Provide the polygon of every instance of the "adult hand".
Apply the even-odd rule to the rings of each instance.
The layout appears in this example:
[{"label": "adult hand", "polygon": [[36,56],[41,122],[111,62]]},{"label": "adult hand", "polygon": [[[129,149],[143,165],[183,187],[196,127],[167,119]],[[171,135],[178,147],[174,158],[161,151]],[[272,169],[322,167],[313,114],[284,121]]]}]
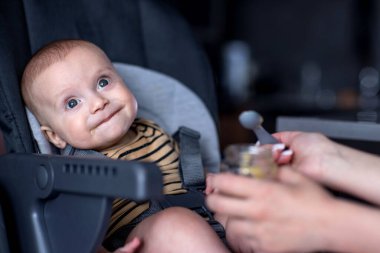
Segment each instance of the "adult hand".
[{"label": "adult hand", "polygon": [[[342,156],[339,149],[339,145],[333,142],[323,135],[315,133],[291,132],[281,132],[273,134],[280,142],[285,144],[289,149],[293,151],[293,154],[291,162],[291,166],[298,171],[319,182],[328,184],[331,177],[336,177],[330,174],[336,172],[335,168],[339,168],[335,164],[343,161]],[[280,157],[279,160],[285,160]],[[289,162],[288,156],[286,157]]]},{"label": "adult hand", "polygon": [[334,142],[320,134],[312,133],[290,132],[284,132],[273,135],[294,152],[291,163],[292,168],[325,185],[331,188],[348,193],[376,204],[380,206],[380,186],[378,183],[380,179],[380,160],[378,156],[360,151]]},{"label": "adult hand", "polygon": [[279,169],[278,181],[260,180],[229,174],[223,174],[215,175],[209,179],[210,187],[215,188],[214,192],[207,196],[207,205],[218,214],[228,215],[229,219],[226,226],[227,238],[233,249],[238,252],[250,249],[256,252],[305,252],[319,250],[327,243],[323,237],[323,226],[330,216],[334,200],[321,186],[289,168]]}]

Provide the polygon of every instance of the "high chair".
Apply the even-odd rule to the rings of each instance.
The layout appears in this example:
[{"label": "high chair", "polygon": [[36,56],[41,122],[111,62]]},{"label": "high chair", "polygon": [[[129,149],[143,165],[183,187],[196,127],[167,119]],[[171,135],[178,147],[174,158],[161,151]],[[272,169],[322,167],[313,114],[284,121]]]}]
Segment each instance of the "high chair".
[{"label": "high chair", "polygon": [[0,122],[6,153],[0,155],[0,252],[58,253],[63,252],[94,252],[99,246],[105,234],[113,197],[123,197],[137,200],[162,199],[160,192],[162,186],[160,170],[153,165],[99,158],[96,154],[88,153],[83,157],[58,155],[38,133],[38,126],[33,125],[33,116],[29,115],[29,123],[20,94],[19,84],[23,69],[31,55],[44,44],[56,39],[75,38],[88,40],[100,46],[108,55],[121,75],[132,88],[140,105],[139,116],[150,118],[159,123],[170,134],[177,133],[180,144],[187,154],[194,154],[194,150],[201,151],[192,156],[181,156],[182,176],[190,193],[183,198],[163,199],[163,207],[173,205],[184,205],[210,216],[203,204],[203,198],[200,191],[204,188],[204,172],[218,172],[219,150],[215,123],[217,119],[215,92],[212,75],[207,61],[202,51],[194,39],[188,26],[176,12],[162,2],[154,0],[53,0],[49,1],[29,0],[0,0]]}]

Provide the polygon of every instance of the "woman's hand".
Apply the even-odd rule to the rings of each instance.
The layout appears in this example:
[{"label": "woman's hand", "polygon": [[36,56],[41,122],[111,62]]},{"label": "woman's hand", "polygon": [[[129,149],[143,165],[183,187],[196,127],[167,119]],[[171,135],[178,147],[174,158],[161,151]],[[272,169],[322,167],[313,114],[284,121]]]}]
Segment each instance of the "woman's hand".
[{"label": "woman's hand", "polygon": [[[318,182],[328,185],[336,180],[337,174],[340,176],[342,169],[346,169],[348,167],[341,151],[340,145],[332,141],[322,134],[314,133],[292,132],[280,132],[273,135],[282,143],[286,145],[293,153],[290,163],[292,168],[313,179]],[[276,159],[282,160],[287,159],[282,156]]]},{"label": "woman's hand", "polygon": [[342,191],[364,199],[375,204],[380,205],[380,184],[378,184],[380,177],[380,160],[378,156],[360,151],[334,142],[321,134],[296,132],[281,132],[273,135],[293,151],[293,156],[290,162],[291,167],[316,181],[339,191]]},{"label": "woman's hand", "polygon": [[216,190],[207,196],[207,205],[215,212],[229,217],[226,227],[227,238],[233,249],[238,252],[251,249],[257,252],[304,252],[318,250],[326,244],[325,239],[321,236],[324,224],[328,221],[334,200],[322,187],[305,177],[289,168],[284,168],[279,171],[278,178],[279,182],[266,180],[261,180],[228,174],[215,175],[209,178],[209,186]]}]

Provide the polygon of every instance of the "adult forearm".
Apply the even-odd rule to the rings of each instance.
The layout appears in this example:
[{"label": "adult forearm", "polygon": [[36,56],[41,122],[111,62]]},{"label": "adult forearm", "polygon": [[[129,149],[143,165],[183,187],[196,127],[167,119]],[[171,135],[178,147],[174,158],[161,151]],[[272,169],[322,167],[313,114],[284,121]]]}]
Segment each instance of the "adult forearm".
[{"label": "adult forearm", "polygon": [[326,245],[322,250],[329,250],[329,251],[358,253],[364,252],[369,253],[374,252],[380,252],[380,209],[369,207],[341,200],[337,200],[333,210],[331,210],[330,220],[324,227],[325,231],[321,233],[325,236]]},{"label": "adult forearm", "polygon": [[339,152],[339,156],[330,157],[326,156],[324,159],[325,167],[327,168],[325,172],[326,184],[335,188],[352,194],[367,200],[376,204],[380,204],[380,158],[377,156],[356,150],[345,146],[339,145],[338,148]]}]

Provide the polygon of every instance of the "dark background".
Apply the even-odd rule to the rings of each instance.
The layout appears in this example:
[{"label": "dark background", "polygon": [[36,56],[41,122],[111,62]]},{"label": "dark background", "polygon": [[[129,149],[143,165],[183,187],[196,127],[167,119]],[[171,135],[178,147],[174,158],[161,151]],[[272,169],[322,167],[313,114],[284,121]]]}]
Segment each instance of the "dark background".
[{"label": "dark background", "polygon": [[256,110],[264,116],[264,127],[271,132],[275,131],[275,118],[280,115],[315,116],[338,119],[378,122],[378,94],[379,88],[378,71],[380,63],[380,1],[370,0],[165,0],[180,11],[191,26],[197,39],[205,49],[213,69],[217,85],[220,123],[221,148],[233,142],[255,141],[253,134],[242,128],[237,121],[240,112],[249,109]]}]

